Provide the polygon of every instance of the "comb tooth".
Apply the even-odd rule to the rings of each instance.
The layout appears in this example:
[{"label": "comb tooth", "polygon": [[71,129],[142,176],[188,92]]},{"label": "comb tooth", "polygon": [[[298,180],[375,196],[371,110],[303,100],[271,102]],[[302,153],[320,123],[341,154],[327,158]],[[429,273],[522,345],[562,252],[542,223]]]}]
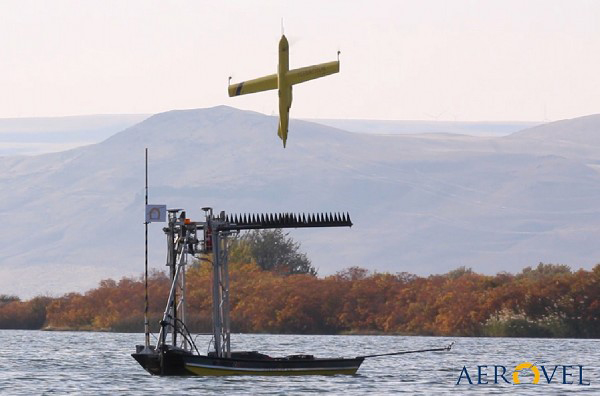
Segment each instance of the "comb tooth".
[{"label": "comb tooth", "polygon": [[255,215],[253,213],[252,218],[252,223],[255,223],[253,224],[257,223],[257,219]]},{"label": "comb tooth", "polygon": [[326,214],[327,218],[327,222],[330,223],[332,222],[332,218],[330,213],[328,213]]}]

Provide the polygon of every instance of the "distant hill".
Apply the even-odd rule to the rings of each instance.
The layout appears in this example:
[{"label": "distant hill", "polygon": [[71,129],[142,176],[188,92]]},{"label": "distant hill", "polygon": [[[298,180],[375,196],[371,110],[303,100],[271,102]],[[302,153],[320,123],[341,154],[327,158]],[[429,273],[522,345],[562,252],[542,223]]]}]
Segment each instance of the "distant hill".
[{"label": "distant hill", "polygon": [[535,140],[542,141],[550,141],[554,143],[566,142],[570,143],[593,146],[600,146],[600,114],[596,114],[573,119],[561,120],[525,129],[512,135],[514,138]]},{"label": "distant hill", "polygon": [[8,118],[0,119],[0,155],[32,155],[50,152],[55,152],[89,144],[97,143],[147,118],[150,115],[128,114],[120,114],[118,115],[94,115],[78,116],[31,118]]},{"label": "distant hill", "polygon": [[346,120],[334,119],[309,119],[309,121],[337,128],[351,132],[378,134],[461,134],[475,136],[505,136],[540,124],[532,122],[472,122],[450,121],[430,121],[388,120],[373,120],[351,119]]},{"label": "distant hill", "polygon": [[[378,135],[354,133],[309,122],[292,120],[287,149],[282,148],[276,134],[277,118],[221,106],[216,108],[167,112],[153,116],[97,144],[45,155],[0,157],[0,238],[0,294],[30,295],[85,290],[96,285],[101,278],[142,273],[143,264],[144,147],[150,149],[150,202],[186,209],[192,218],[200,218],[204,205],[232,213],[273,212],[350,212],[354,225],[351,229],[292,230],[322,276],[353,265],[389,272],[442,273],[463,265],[480,272],[493,273],[504,270],[514,272],[542,261],[588,268],[600,261],[600,175],[594,165],[599,163],[600,152],[583,144],[560,141],[550,133],[541,144],[532,144],[531,130],[503,137],[483,137],[429,134],[411,135]],[[161,224],[151,224],[151,266],[163,269],[165,257]],[[578,134],[579,119],[574,119],[571,133]]]}]

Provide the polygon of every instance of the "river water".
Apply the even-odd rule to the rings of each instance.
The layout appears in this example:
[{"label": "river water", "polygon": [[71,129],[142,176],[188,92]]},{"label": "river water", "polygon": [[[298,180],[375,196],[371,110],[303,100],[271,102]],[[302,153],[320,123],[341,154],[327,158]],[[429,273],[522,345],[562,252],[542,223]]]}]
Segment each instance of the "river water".
[{"label": "river water", "polygon": [[[408,337],[402,336],[327,336],[232,334],[232,350],[254,350],[274,356],[303,353],[312,354],[318,357],[347,357],[397,351],[443,347],[454,340],[455,344],[451,352],[433,352],[366,359],[356,375],[277,377],[154,377],[143,370],[130,355],[135,349],[135,344],[143,343],[143,334],[24,331],[0,330],[0,395],[52,395],[59,394],[100,395],[147,395],[151,394],[192,395],[286,395],[320,393],[351,395],[420,394],[552,394],[579,393],[600,394],[600,340],[485,338]],[[520,375],[521,384],[512,384],[515,366],[530,361],[540,368],[541,378],[537,384],[532,384],[534,377],[531,370],[523,370]],[[206,350],[209,336],[199,336],[196,342],[200,351]],[[494,371],[502,373],[502,366],[506,369],[505,377],[510,384],[498,377],[498,384],[494,383]],[[478,365],[482,374],[478,385]]]}]

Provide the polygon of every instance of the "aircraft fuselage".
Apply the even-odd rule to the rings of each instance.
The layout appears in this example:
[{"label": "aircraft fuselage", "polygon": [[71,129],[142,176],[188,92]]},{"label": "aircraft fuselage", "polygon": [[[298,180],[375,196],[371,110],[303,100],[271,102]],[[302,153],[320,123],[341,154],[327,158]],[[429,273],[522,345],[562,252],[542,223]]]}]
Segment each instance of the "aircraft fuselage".
[{"label": "aircraft fuselage", "polygon": [[284,148],[286,143],[289,119],[289,109],[291,108],[292,100],[292,86],[287,79],[287,74],[289,70],[289,45],[285,35],[282,35],[279,44],[279,58],[277,78],[278,82],[279,108],[279,121],[278,136],[283,140]]}]

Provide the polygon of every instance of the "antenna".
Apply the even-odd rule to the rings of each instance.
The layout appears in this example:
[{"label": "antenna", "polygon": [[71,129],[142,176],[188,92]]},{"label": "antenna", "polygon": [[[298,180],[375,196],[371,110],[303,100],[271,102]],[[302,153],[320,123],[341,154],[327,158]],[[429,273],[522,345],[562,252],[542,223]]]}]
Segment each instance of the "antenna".
[{"label": "antenna", "polygon": [[[144,320],[145,342],[145,349],[148,350],[150,345],[149,334],[149,328],[148,311],[149,307],[148,294],[148,224],[149,224],[148,220],[145,215],[145,283],[145,301]],[[144,212],[146,213],[148,205],[148,148],[145,148],[145,207]]]}]

